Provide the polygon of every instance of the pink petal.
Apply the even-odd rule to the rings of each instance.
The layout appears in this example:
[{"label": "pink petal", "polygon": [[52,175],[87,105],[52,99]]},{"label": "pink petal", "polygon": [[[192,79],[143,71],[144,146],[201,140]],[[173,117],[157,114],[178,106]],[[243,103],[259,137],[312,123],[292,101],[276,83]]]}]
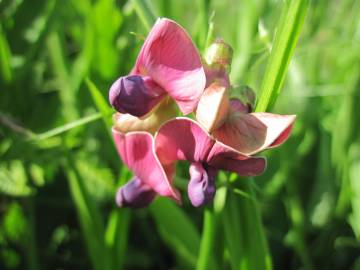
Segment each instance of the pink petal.
[{"label": "pink petal", "polygon": [[251,113],[245,114],[236,110],[230,116],[223,126],[213,132],[213,135],[216,139],[224,144],[229,146],[246,155],[251,155],[268,148],[277,146],[284,142],[289,136],[296,116],[292,115],[280,115],[268,113]]},{"label": "pink petal", "polygon": [[209,133],[216,129],[220,127],[225,121],[228,115],[229,111],[229,92],[227,88],[217,83],[213,83],[208,87],[206,88],[201,98],[197,107],[196,114],[196,119]]},{"label": "pink petal", "polygon": [[209,135],[202,127],[193,120],[186,118],[179,117],[175,119],[170,120],[161,126],[155,137],[155,142],[156,152],[162,164],[171,164],[178,160],[187,160],[191,162],[200,162],[206,160],[208,154],[215,141]]},{"label": "pink petal", "polygon": [[112,132],[117,150],[123,161],[134,173],[139,179],[149,186],[160,195],[170,197],[177,201],[180,201],[180,197],[178,191],[171,186],[173,177],[174,167],[170,166],[163,167],[156,156],[154,146],[154,141],[152,135],[146,132],[131,132],[124,134],[113,129]]},{"label": "pink petal", "polygon": [[199,54],[191,39],[184,29],[174,21],[167,19],[158,19],[148,36],[139,54],[133,73],[137,74],[148,75],[170,95],[177,103],[184,114],[188,114],[194,110],[205,87],[206,80],[204,71]]},{"label": "pink petal", "polygon": [[239,173],[240,175],[247,176],[259,175],[263,172],[266,166],[265,158],[251,157],[236,150],[217,141],[208,133],[195,121],[191,119],[180,117],[169,121],[162,125],[155,137],[155,142],[156,152],[162,164],[173,164],[178,160],[187,160],[193,163],[198,162],[206,164],[217,169],[222,169]]}]

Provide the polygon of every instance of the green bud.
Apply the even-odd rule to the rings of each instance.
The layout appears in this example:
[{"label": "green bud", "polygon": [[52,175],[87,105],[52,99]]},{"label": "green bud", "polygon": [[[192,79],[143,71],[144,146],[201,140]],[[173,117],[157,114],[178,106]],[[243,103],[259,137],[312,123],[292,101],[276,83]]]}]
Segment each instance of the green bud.
[{"label": "green bud", "polygon": [[231,64],[233,52],[231,46],[226,43],[221,39],[217,39],[208,47],[205,53],[205,59],[206,63],[210,66],[218,66],[222,68],[229,69]]}]

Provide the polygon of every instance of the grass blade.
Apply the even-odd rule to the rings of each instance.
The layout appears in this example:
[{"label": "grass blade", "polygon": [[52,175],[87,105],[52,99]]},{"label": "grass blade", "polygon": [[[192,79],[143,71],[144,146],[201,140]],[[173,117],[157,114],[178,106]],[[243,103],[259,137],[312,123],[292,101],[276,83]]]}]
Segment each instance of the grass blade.
[{"label": "grass blade", "polygon": [[38,141],[40,140],[44,140],[49,138],[55,136],[62,134],[74,128],[82,126],[92,122],[96,121],[102,117],[103,116],[99,113],[95,113],[95,114],[87,116],[69,123],[64,125],[45,132],[37,135],[35,135],[34,139]]},{"label": "grass blade", "polygon": [[308,8],[309,4],[309,0],[290,0],[285,2],[284,7],[277,29],[269,60],[265,72],[264,79],[263,79],[256,111],[266,111],[272,107],[280,93],[286,74],[289,64],[299,37]]}]

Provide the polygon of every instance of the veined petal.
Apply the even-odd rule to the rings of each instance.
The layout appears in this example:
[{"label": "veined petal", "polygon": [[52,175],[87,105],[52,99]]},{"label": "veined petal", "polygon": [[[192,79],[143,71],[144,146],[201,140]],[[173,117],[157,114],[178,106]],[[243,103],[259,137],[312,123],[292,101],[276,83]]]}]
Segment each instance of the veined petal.
[{"label": "veined petal", "polygon": [[116,202],[119,207],[139,208],[148,206],[154,199],[156,197],[156,193],[150,186],[146,184],[138,178],[135,177],[123,186],[118,189],[116,196]]},{"label": "veined petal", "polygon": [[178,160],[187,160],[193,163],[195,162],[207,164],[213,168],[236,172],[244,176],[252,176],[261,174],[264,170],[266,166],[266,159],[259,157],[252,157],[238,151],[229,146],[217,141],[208,133],[195,121],[188,118],[179,118],[170,120],[161,126],[158,132],[155,136],[155,142],[156,152],[162,164],[173,164]]},{"label": "veined petal", "polygon": [[161,126],[155,137],[155,142],[156,152],[162,164],[171,164],[178,160],[187,160],[191,162],[200,162],[205,161],[209,152],[215,141],[209,135],[202,127],[193,120],[186,118],[179,117],[175,119],[170,120]]},{"label": "veined petal", "polygon": [[296,116],[292,115],[280,115],[268,113],[251,113],[245,114],[234,110],[226,122],[219,129],[215,130],[212,134],[216,139],[224,144],[229,146],[246,155],[251,155],[271,147],[277,146],[284,142],[289,136]]},{"label": "veined petal", "polygon": [[123,161],[143,183],[149,186],[160,195],[170,197],[177,201],[180,201],[180,197],[178,191],[171,186],[172,182],[174,170],[174,166],[167,166],[164,168],[159,161],[155,153],[154,144],[152,135],[146,132],[132,132],[125,134],[119,132],[114,129],[112,131],[117,150]]},{"label": "veined petal", "polygon": [[265,171],[266,167],[266,159],[262,157],[258,157],[248,156],[241,153],[232,148],[221,143],[217,141],[214,145],[208,157],[208,165],[214,168],[228,171],[235,172],[242,176],[254,176],[261,175]]},{"label": "veined petal", "polygon": [[134,116],[140,117],[146,114],[160,102],[166,93],[163,89],[154,82],[150,77],[146,76],[145,77],[137,75],[131,75],[127,76],[121,77],[111,86],[109,93],[109,100],[111,105],[119,112],[125,114],[130,114]]},{"label": "veined petal", "polygon": [[206,81],[205,75],[200,56],[196,48],[188,34],[180,25],[173,21],[168,19],[158,19],[147,37],[138,57],[133,73],[136,74],[148,75],[170,95],[177,103],[183,113],[187,114],[193,111],[196,107],[200,97],[205,87]]},{"label": "veined petal", "polygon": [[217,170],[210,168],[205,169],[201,163],[192,163],[189,168],[190,176],[190,180],[188,186],[188,195],[191,202],[193,206],[198,207],[202,206],[213,200],[216,191],[215,184],[215,178],[217,174]]},{"label": "veined petal", "polygon": [[201,98],[197,107],[196,114],[196,118],[199,123],[203,125],[208,132],[211,132],[216,129],[220,127],[225,121],[228,115],[230,106],[228,89],[224,86],[221,85],[215,82],[211,84],[208,88],[206,88]]}]

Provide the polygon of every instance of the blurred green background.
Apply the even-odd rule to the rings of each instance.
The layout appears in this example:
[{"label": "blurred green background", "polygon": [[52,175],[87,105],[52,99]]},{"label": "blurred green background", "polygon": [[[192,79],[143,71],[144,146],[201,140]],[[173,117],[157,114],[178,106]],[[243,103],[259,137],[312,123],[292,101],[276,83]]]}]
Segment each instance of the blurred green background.
[{"label": "blurred green background", "polygon": [[[184,269],[194,269],[202,230],[203,209],[193,209],[184,195],[184,207],[179,207],[165,199],[158,199],[149,209],[135,210],[117,210],[114,201],[115,189],[131,177],[118,158],[109,134],[112,111],[104,104],[110,84],[118,77],[130,71],[150,26],[146,26],[146,13],[141,12],[144,2],[148,12],[175,20],[187,29],[200,49],[204,49],[209,20],[213,18],[215,37],[221,37],[234,48],[234,57],[231,74],[232,83],[259,89],[284,1],[268,0],[183,0],[126,1],[104,0],[0,0],[0,269]],[[291,137],[283,146],[266,154],[268,158],[268,168],[265,174],[255,178],[256,189],[269,248],[275,269],[360,269],[360,20],[360,0],[318,0],[311,1],[300,38],[290,65],[283,90],[273,111],[277,113],[297,114],[297,121]],[[228,254],[225,249],[218,269],[229,269]],[[187,178],[185,163],[179,166],[180,175]],[[186,188],[186,182],[179,180],[177,184],[182,189]],[[248,196],[239,192],[238,196]]]}]

